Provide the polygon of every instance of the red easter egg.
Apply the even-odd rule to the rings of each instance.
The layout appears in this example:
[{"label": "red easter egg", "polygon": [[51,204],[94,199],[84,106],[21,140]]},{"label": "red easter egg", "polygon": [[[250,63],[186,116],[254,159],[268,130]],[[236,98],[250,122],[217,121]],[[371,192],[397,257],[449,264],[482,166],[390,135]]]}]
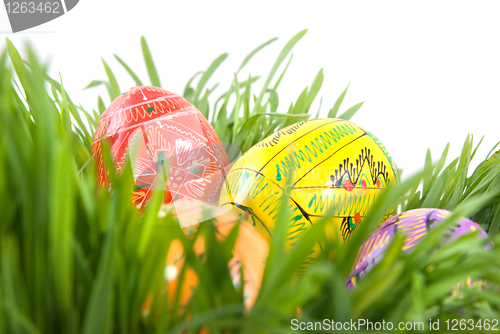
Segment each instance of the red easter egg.
[{"label": "red easter egg", "polygon": [[224,168],[229,167],[229,160],[226,152],[216,133],[205,117],[188,101],[181,96],[157,87],[134,87],[129,91],[117,97],[102,115],[99,121],[92,146],[92,153],[97,161],[98,180],[100,184],[110,187],[102,156],[102,140],[108,140],[116,171],[120,172],[127,157],[130,157],[135,184],[132,201],[139,208],[144,207],[152,197],[154,190],[165,190],[163,202],[167,204],[179,198],[183,199],[200,200],[210,203],[216,203],[224,180]]}]

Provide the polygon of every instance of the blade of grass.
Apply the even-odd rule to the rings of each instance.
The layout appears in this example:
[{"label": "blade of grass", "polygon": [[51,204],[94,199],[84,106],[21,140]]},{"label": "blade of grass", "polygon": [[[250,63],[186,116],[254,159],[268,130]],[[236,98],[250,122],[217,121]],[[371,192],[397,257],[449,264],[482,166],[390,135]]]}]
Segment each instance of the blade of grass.
[{"label": "blade of grass", "polygon": [[303,113],[305,113],[309,112],[310,107],[317,95],[322,85],[324,77],[323,73],[323,69],[320,69],[312,83],[303,108]]},{"label": "blade of grass", "polygon": [[224,53],[214,60],[203,74],[198,83],[193,97],[193,105],[197,105],[199,97],[203,89],[208,81],[215,71],[227,57],[229,55],[226,53]]},{"label": "blade of grass", "polygon": [[329,111],[329,113],[328,117],[331,118],[335,118],[346,94],[350,84],[349,82],[346,88],[343,92],[338,98],[335,103],[333,108]]},{"label": "blade of grass", "polygon": [[350,120],[354,115],[361,107],[364,103],[365,102],[361,102],[359,103],[348,109],[348,110],[338,117],[340,119],[346,120]]},{"label": "blade of grass", "polygon": [[308,29],[305,29],[295,35],[285,46],[280,53],[271,70],[254,105],[252,112],[253,113],[259,108],[261,107],[261,103],[263,98],[274,75],[279,67],[291,50],[295,45],[306,33]]},{"label": "blade of grass", "polygon": [[273,42],[277,40],[277,38],[273,38],[262,44],[256,48],[249,54],[245,57],[237,72],[238,73],[242,70],[252,57],[261,50]]},{"label": "blade of grass", "polygon": [[149,77],[151,81],[152,86],[159,87],[161,87],[161,85],[159,77],[151,55],[151,53],[146,40],[144,37],[141,37],[141,45],[143,53],[144,59],[147,69]]},{"label": "blade of grass", "polygon": [[117,97],[120,95],[120,89],[117,81],[116,78],[107,63],[101,58],[104,67],[108,78],[111,89],[112,95],[110,95],[110,100],[112,101]]},{"label": "blade of grass", "polygon": [[114,56],[117,60],[124,68],[129,74],[132,78],[137,86],[144,86],[139,78],[133,71],[120,57],[115,54],[114,55]]},{"label": "blade of grass", "polygon": [[273,88],[273,90],[275,90],[276,91],[280,84],[284,76],[287,71],[290,64],[293,58],[293,54],[292,52],[287,63],[285,67],[275,84]]}]

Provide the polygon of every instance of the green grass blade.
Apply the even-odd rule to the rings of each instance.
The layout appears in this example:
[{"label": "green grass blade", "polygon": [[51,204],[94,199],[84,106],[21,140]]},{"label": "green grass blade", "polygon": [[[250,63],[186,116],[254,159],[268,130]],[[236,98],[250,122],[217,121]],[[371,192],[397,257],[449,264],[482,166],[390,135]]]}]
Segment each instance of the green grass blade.
[{"label": "green grass blade", "polygon": [[461,154],[459,164],[456,175],[453,185],[454,186],[454,190],[451,197],[448,202],[446,208],[451,209],[455,207],[463,193],[466,181],[471,155],[471,149],[472,145],[471,141],[471,137],[472,136],[468,135]]},{"label": "green grass blade", "polygon": [[285,46],[280,53],[271,70],[254,105],[252,112],[253,113],[261,107],[262,100],[274,75],[283,61],[290,52],[295,45],[306,33],[308,29],[305,29],[296,34]]},{"label": "green grass blade", "polygon": [[[219,97],[216,101],[214,105],[214,110],[217,110],[218,106],[218,105],[223,99],[226,106],[229,101],[229,97],[235,92],[235,88],[233,83],[230,88],[230,89],[220,96]],[[247,87],[248,86],[249,87],[260,78],[259,76],[253,77],[249,74],[249,79],[245,81],[239,82],[239,87],[245,87],[245,92],[250,91]],[[193,93],[194,95],[194,90]]]},{"label": "green grass blade", "polygon": [[115,54],[114,56],[117,60],[124,68],[129,74],[132,78],[137,86],[143,86],[142,82],[141,81],[137,75],[134,72],[120,57]]},{"label": "green grass blade", "polygon": [[192,76],[186,85],[184,91],[183,95],[186,99],[192,103],[193,102],[194,94],[194,90],[191,86],[192,81],[198,76],[203,74],[203,71],[198,71]]},{"label": "green grass blade", "polygon": [[303,108],[303,112],[306,113],[309,111],[310,107],[317,95],[322,85],[324,77],[323,73],[323,69],[321,69],[317,74],[311,85],[311,87],[308,94]]},{"label": "green grass blade", "polygon": [[438,205],[444,189],[446,180],[447,180],[449,171],[445,171],[437,178],[436,182],[433,183],[431,187],[426,194],[423,202],[421,206],[423,208],[436,208]]},{"label": "green grass blade", "polygon": [[[425,197],[431,185],[433,178],[431,174],[427,174],[423,181],[423,189],[422,193]],[[433,169],[432,162],[431,152],[428,148],[426,155],[424,167],[425,170],[430,171]]]},{"label": "green grass blade", "polygon": [[433,177],[433,183],[443,168],[448,154],[450,144],[448,142],[447,144],[441,156],[441,157],[436,165]]},{"label": "green grass blade", "polygon": [[275,90],[276,91],[280,84],[285,74],[286,73],[293,58],[293,54],[292,52],[287,63],[281,74],[275,84],[273,88],[273,90]]},{"label": "green grass blade", "polygon": [[359,103],[348,109],[348,110],[338,117],[340,119],[346,120],[350,120],[361,107],[364,103],[365,102],[361,102]]},{"label": "green grass blade", "polygon": [[15,47],[10,40],[6,39],[8,53],[13,66],[16,73],[23,88],[27,98],[31,98],[35,95],[33,85],[31,78],[23,61],[19,53]]},{"label": "green grass blade", "polygon": [[143,37],[141,37],[141,45],[145,63],[147,68],[148,73],[152,86],[159,87],[161,87],[161,85],[159,77],[149,48],[146,39]]},{"label": "green grass blade", "polygon": [[250,117],[250,102],[251,90],[251,86],[252,80],[251,82],[251,78],[250,74],[246,84],[244,96],[244,115],[243,120],[246,122]]},{"label": "green grass blade", "polygon": [[329,112],[328,118],[335,118],[346,94],[350,84],[349,82],[346,88],[343,92],[338,98],[334,105],[334,106]]},{"label": "green grass blade", "polygon": [[318,118],[321,110],[323,99],[323,97],[321,97],[319,105],[315,118]]},{"label": "green grass blade", "polygon": [[486,157],[486,159],[489,159],[491,155],[496,148],[500,143],[500,141],[498,142],[494,145],[494,146],[489,152]]},{"label": "green grass blade", "polygon": [[252,57],[261,50],[273,42],[277,40],[277,38],[273,38],[262,44],[255,49],[248,55],[245,58],[239,68],[237,72],[238,73],[242,70]]},{"label": "green grass blade", "polygon": [[269,98],[270,112],[276,112],[279,105],[279,97],[276,91],[274,90],[269,90]]},{"label": "green grass blade", "polygon": [[236,138],[237,133],[239,129],[239,124],[240,116],[239,116],[241,105],[242,100],[240,94],[240,88],[236,72],[234,75],[234,81],[236,96],[236,100],[234,108],[235,112],[234,114],[233,133],[233,138]]},{"label": "green grass blade", "polygon": [[203,89],[208,81],[215,71],[227,57],[229,55],[226,53],[224,53],[214,60],[203,74],[198,83],[193,97],[193,104],[197,105],[199,101],[199,97]]},{"label": "green grass blade", "polygon": [[70,155],[65,147],[58,145],[55,148],[55,158],[51,185],[50,222],[50,240],[51,250],[50,250],[53,278],[58,284],[55,297],[60,305],[62,314],[69,315],[71,307],[73,306],[73,285],[74,281],[73,274],[72,240],[74,237],[74,217],[75,211],[73,198],[67,195],[73,193],[75,169]]},{"label": "green grass blade", "polygon": [[117,228],[116,223],[117,219],[116,214],[118,206],[117,200],[115,198],[113,209],[109,211],[106,228],[108,233],[105,239],[103,248],[100,257],[99,266],[97,270],[96,279],[93,285],[88,303],[83,320],[83,334],[101,333],[105,331],[106,325],[112,314],[112,303],[114,292],[112,288],[115,277],[115,256],[117,237]]},{"label": "green grass blade", "polygon": [[473,159],[478,149],[483,141],[485,137],[484,135],[476,146],[471,156],[471,160]]},{"label": "green grass blade", "polygon": [[83,88],[85,90],[103,85],[106,83],[100,80],[93,80],[93,81],[88,84],[88,85]]},{"label": "green grass blade", "polygon": [[106,62],[101,58],[104,67],[111,87],[112,96],[111,94],[110,98],[112,102],[116,97],[120,96],[120,89],[117,81],[112,71]]},{"label": "green grass blade", "polygon": [[106,109],[106,108],[102,99],[101,96],[98,96],[98,107],[100,115],[102,115]]}]

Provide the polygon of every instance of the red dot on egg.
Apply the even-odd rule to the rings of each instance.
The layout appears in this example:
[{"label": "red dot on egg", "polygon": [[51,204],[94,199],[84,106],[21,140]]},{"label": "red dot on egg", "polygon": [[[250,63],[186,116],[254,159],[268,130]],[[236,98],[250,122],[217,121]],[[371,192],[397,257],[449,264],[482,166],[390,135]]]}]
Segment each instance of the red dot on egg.
[{"label": "red dot on egg", "polygon": [[354,187],[351,181],[347,180],[345,180],[343,184],[344,189],[348,191],[352,191]]},{"label": "red dot on egg", "polygon": [[247,221],[249,217],[249,212],[247,211],[246,210],[244,216]]},{"label": "red dot on egg", "polygon": [[376,184],[378,189],[379,188],[380,188],[381,185],[380,180],[377,180]]},{"label": "red dot on egg", "polygon": [[362,180],[361,182],[361,186],[363,190],[366,190],[367,188],[367,184],[365,180]]},{"label": "red dot on egg", "polygon": [[360,222],[361,218],[360,213],[356,213],[354,217],[355,222],[358,224]]}]

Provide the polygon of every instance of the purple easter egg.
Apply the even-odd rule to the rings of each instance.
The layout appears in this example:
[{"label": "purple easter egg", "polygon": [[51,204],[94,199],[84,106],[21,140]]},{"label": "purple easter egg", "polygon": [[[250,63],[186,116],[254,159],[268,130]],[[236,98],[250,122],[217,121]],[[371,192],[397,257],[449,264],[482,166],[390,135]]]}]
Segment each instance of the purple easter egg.
[{"label": "purple easter egg", "polygon": [[[358,279],[363,278],[376,264],[380,262],[396,233],[404,233],[406,236],[402,249],[406,252],[411,251],[422,239],[430,229],[439,224],[452,214],[450,211],[439,209],[414,209],[392,217],[380,225],[377,229],[372,232],[362,245],[360,249],[351,273],[346,280],[346,287],[350,289],[354,288]],[[477,237],[487,237],[487,234],[478,224],[467,218],[461,218],[457,223],[448,228],[441,242],[442,246],[460,237],[465,234],[478,230]]]}]

